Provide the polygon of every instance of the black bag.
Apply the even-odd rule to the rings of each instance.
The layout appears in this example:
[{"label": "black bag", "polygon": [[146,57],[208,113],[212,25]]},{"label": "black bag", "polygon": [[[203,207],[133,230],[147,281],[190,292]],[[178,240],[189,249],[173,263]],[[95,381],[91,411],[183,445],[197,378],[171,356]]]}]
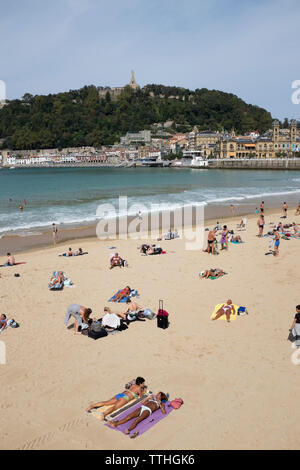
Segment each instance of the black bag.
[{"label": "black bag", "polygon": [[92,329],[89,329],[88,332],[88,337],[93,338],[95,340],[108,335],[107,331],[103,328],[100,329],[102,330],[96,331]]},{"label": "black bag", "polygon": [[157,327],[164,329],[165,329],[169,327],[169,314],[163,308],[163,300],[159,300],[159,307],[157,317]]}]

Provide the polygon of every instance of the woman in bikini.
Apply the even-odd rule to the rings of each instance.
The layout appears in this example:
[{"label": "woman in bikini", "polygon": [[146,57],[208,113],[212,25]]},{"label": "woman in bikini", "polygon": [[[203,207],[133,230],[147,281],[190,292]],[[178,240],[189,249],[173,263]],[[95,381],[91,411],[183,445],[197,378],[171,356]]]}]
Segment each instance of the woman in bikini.
[{"label": "woman in bikini", "polygon": [[130,400],[135,399],[142,398],[143,395],[146,388],[145,383],[145,379],[141,377],[137,377],[135,384],[131,385],[129,389],[123,392],[118,394],[110,399],[111,400],[103,401],[90,405],[85,411],[89,412],[94,408],[99,408],[99,407],[112,405],[111,407],[100,415],[103,421],[107,415],[117,410],[128,403]]},{"label": "woman in bikini", "polygon": [[112,301],[116,302],[120,302],[124,297],[129,297],[131,290],[129,286],[126,286],[126,287],[116,294],[115,299]]},{"label": "woman in bikini", "polygon": [[[152,395],[141,402],[141,407],[138,408],[123,419],[119,421],[112,421],[108,423],[108,425],[115,428],[131,420],[132,419],[136,418],[133,422],[127,430],[126,428],[125,434],[129,435],[132,430],[142,421],[147,418],[153,413],[161,408],[162,413],[166,415],[165,407],[163,401],[169,400],[165,393],[160,392],[156,395]],[[140,433],[137,431],[129,437],[134,438]]]},{"label": "woman in bikini", "polygon": [[233,314],[234,316],[235,312],[235,309],[233,305],[232,306],[232,301],[230,298],[225,305],[224,303],[221,308],[217,311],[215,318],[213,318],[213,320],[217,320],[219,318],[224,314],[226,315],[226,318],[227,322],[230,322],[230,315]]}]

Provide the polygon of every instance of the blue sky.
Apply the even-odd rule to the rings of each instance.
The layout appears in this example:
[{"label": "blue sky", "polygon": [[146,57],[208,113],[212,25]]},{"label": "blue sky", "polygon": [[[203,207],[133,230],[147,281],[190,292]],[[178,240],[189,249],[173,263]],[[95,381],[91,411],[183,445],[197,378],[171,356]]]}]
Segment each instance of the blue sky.
[{"label": "blue sky", "polygon": [[300,79],[299,28],[300,18],[300,0],[110,0],[0,0],[0,80],[5,80],[8,99],[19,98],[26,92],[34,94],[45,94],[76,89],[88,84],[118,86],[128,83],[131,69],[135,70],[136,80],[142,86],[151,83],[181,86],[192,89],[199,88],[218,89],[236,94],[246,101],[267,108],[275,118],[300,118],[300,105],[291,103],[292,82]]}]

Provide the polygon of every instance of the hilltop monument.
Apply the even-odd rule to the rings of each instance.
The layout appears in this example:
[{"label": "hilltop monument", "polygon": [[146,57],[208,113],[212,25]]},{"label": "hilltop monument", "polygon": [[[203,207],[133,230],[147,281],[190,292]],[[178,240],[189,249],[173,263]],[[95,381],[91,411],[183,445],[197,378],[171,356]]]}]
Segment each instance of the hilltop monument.
[{"label": "hilltop monument", "polygon": [[[125,86],[124,87],[98,87],[99,95],[102,98],[106,96],[107,92],[109,93],[112,99],[115,99],[124,90]],[[128,86],[134,90],[138,90],[140,88],[135,79],[134,71],[132,69],[131,74],[130,82],[126,85],[127,87]]]}]

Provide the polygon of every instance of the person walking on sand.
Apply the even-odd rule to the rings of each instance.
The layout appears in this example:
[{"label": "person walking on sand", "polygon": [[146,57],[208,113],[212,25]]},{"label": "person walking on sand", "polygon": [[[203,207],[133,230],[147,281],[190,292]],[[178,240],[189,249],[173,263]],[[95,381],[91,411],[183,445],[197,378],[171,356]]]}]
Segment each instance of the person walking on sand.
[{"label": "person walking on sand", "polygon": [[263,235],[264,226],[265,224],[264,216],[261,212],[261,214],[257,222],[257,224],[259,228],[259,230],[258,237],[262,237]]},{"label": "person walking on sand", "polygon": [[264,212],[264,201],[262,201],[260,205],[260,211],[262,215]]},{"label": "person walking on sand", "polygon": [[279,252],[280,238],[280,234],[278,230],[276,229],[273,230],[275,240],[274,247],[274,256],[279,256]]},{"label": "person walking on sand", "polygon": [[52,230],[53,242],[54,246],[56,245],[57,241],[58,231],[57,227],[55,223],[52,223]]},{"label": "person walking on sand", "polygon": [[215,320],[216,320],[225,314],[227,322],[230,322],[230,315],[233,314],[234,316],[235,312],[235,309],[233,305],[232,306],[232,301],[230,298],[225,305],[224,303],[218,311],[217,310],[216,316],[212,319]]},{"label": "person walking on sand", "polygon": [[295,215],[300,215],[300,201],[296,209]]},{"label": "person walking on sand", "polygon": [[283,214],[283,218],[287,218],[287,214],[288,206],[286,202],[284,202],[282,208]]},{"label": "person walking on sand", "polygon": [[[141,401],[141,406],[121,420],[119,421],[111,421],[107,423],[111,427],[116,428],[121,425],[124,424],[133,419],[136,418],[132,424],[126,429],[125,434],[129,435],[132,430],[136,428],[139,423],[149,417],[153,413],[161,408],[162,413],[166,414],[165,406],[163,402],[168,400],[167,394],[160,392],[154,396],[154,394]],[[138,436],[139,432],[137,431],[129,437],[134,438]]]},{"label": "person walking on sand", "polygon": [[233,216],[235,215],[235,207],[232,203],[230,206],[230,215]]}]

